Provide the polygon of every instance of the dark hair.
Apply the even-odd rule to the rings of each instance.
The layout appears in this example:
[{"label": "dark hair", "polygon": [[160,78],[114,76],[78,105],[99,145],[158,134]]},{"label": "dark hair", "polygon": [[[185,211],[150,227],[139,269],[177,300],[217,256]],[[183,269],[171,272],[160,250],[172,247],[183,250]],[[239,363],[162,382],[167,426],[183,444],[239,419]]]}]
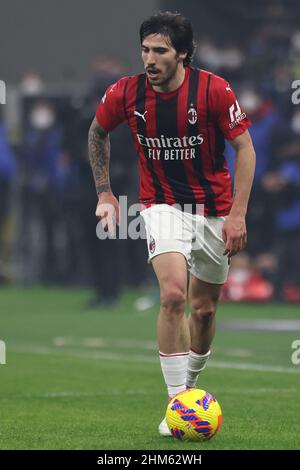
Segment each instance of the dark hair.
[{"label": "dark hair", "polygon": [[161,34],[166,37],[169,37],[172,45],[177,52],[178,53],[183,52],[187,52],[187,56],[183,61],[184,66],[188,65],[191,61],[195,48],[195,44],[193,38],[193,32],[191,24],[189,20],[179,13],[166,11],[164,12],[160,12],[152,16],[141,24],[140,31],[140,38],[141,44],[148,35],[155,34]]}]

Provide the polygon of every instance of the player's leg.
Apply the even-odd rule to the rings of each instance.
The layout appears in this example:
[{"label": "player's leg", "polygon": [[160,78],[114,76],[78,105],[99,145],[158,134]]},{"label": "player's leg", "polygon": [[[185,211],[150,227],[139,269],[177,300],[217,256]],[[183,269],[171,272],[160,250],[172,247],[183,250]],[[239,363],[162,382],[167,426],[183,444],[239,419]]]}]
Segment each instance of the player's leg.
[{"label": "player's leg", "polygon": [[187,387],[195,387],[197,382],[198,375],[205,367],[210,354],[211,345],[215,334],[216,324],[216,312],[218,300],[221,292],[222,286],[227,278],[229,266],[227,257],[223,255],[224,249],[224,243],[222,239],[222,228],[225,218],[223,217],[208,217],[204,219],[204,238],[199,237],[195,250],[192,250],[191,258],[190,279],[188,295],[190,310],[189,322],[191,338],[191,348],[188,361],[187,382]]},{"label": "player's leg", "polygon": [[198,279],[191,273],[188,296],[190,308],[189,324],[191,337],[191,347],[188,361],[187,380],[187,387],[196,387],[199,374],[205,367],[210,355],[210,348],[215,334],[216,324],[216,314],[217,304],[220,294],[222,285],[218,284],[211,284]]},{"label": "player's leg", "polygon": [[188,322],[185,314],[185,310],[187,295],[187,275],[186,260],[182,253],[175,252],[160,254],[152,259],[152,264],[159,283],[160,291],[160,309],[157,321],[157,335],[162,369],[166,384],[167,384],[169,397],[174,396],[175,394],[185,390],[185,380],[187,360],[190,347],[190,336]]},{"label": "player's leg", "polygon": [[[158,280],[160,291],[160,309],[157,321],[157,335],[160,354],[160,362],[165,382],[167,386],[169,398],[186,389],[186,382],[187,364],[190,346],[190,336],[188,323],[185,313],[187,294],[187,260],[190,256],[191,242],[191,236],[185,222],[184,215],[181,211],[165,204],[161,204],[144,209],[141,214],[145,224],[149,257],[147,262],[151,261]],[[160,435],[171,435],[164,418],[159,427]]]},{"label": "player's leg", "polygon": [[216,312],[218,300],[221,292],[222,284],[213,284],[200,280],[190,273],[190,279],[188,295],[190,310],[189,323],[191,335],[191,349],[200,354],[206,354],[209,350],[215,334],[216,324]]},{"label": "player's leg", "polygon": [[185,313],[185,309],[187,297],[187,277],[186,258],[180,253],[173,252],[169,253],[164,253],[157,256],[152,259],[152,264],[159,284],[160,292],[160,310],[157,322],[157,334],[159,349],[167,354],[179,353],[188,349],[190,344],[188,323]]},{"label": "player's leg", "polygon": [[[185,310],[187,294],[187,275],[186,260],[183,254],[176,252],[169,252],[160,254],[152,259],[152,264],[158,280],[160,289],[160,309],[157,321],[157,334],[161,367],[165,382],[167,386],[169,400],[175,395],[186,389],[187,364],[189,355],[190,343],[190,335],[188,322],[185,314]],[[165,417],[159,426],[159,433],[164,436],[171,436]]]},{"label": "player's leg", "polygon": [[140,213],[145,221],[149,257],[147,262],[151,261],[158,280],[160,291],[160,310],[157,322],[157,333],[161,364],[165,380],[168,387],[169,397],[181,391],[185,390],[185,382],[182,378],[185,364],[186,364],[190,346],[189,328],[185,312],[187,293],[187,261],[191,245],[191,237],[182,212],[166,204],[151,206]]}]

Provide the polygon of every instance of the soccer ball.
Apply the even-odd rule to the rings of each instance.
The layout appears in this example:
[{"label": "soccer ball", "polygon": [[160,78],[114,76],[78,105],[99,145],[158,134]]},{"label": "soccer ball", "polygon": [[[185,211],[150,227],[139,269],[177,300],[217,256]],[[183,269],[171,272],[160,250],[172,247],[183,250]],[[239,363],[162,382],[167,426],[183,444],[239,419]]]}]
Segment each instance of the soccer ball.
[{"label": "soccer ball", "polygon": [[222,420],[222,412],[219,404],[215,398],[209,393],[203,390],[194,388],[185,391],[176,395],[169,403],[166,412],[166,418],[167,424],[173,436],[180,440],[200,441],[209,439],[214,436],[221,426]]}]

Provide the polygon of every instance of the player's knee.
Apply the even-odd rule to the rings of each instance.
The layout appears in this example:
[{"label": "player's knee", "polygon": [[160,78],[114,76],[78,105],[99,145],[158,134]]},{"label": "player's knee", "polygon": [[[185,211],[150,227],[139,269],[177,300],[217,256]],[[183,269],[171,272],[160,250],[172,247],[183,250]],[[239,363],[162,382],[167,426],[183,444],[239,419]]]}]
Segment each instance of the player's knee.
[{"label": "player's knee", "polygon": [[191,304],[191,315],[193,315],[194,320],[201,323],[205,322],[206,323],[212,321],[216,313],[216,303],[212,301],[208,301],[204,302]]},{"label": "player's knee", "polygon": [[179,287],[181,286],[171,285],[162,290],[160,304],[161,302],[161,308],[164,313],[168,315],[179,315],[184,313],[185,306],[186,302],[186,294],[183,288]]}]

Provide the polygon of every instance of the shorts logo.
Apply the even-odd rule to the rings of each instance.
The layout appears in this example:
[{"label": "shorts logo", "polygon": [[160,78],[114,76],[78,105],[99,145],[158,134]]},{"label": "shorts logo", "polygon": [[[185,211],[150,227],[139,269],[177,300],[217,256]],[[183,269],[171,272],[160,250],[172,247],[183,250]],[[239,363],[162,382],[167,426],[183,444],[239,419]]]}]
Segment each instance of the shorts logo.
[{"label": "shorts logo", "polygon": [[150,235],[149,249],[151,254],[153,254],[155,250],[155,242],[154,238]]},{"label": "shorts logo", "polygon": [[188,122],[193,125],[194,124],[197,122],[197,112],[192,102],[188,111]]}]

